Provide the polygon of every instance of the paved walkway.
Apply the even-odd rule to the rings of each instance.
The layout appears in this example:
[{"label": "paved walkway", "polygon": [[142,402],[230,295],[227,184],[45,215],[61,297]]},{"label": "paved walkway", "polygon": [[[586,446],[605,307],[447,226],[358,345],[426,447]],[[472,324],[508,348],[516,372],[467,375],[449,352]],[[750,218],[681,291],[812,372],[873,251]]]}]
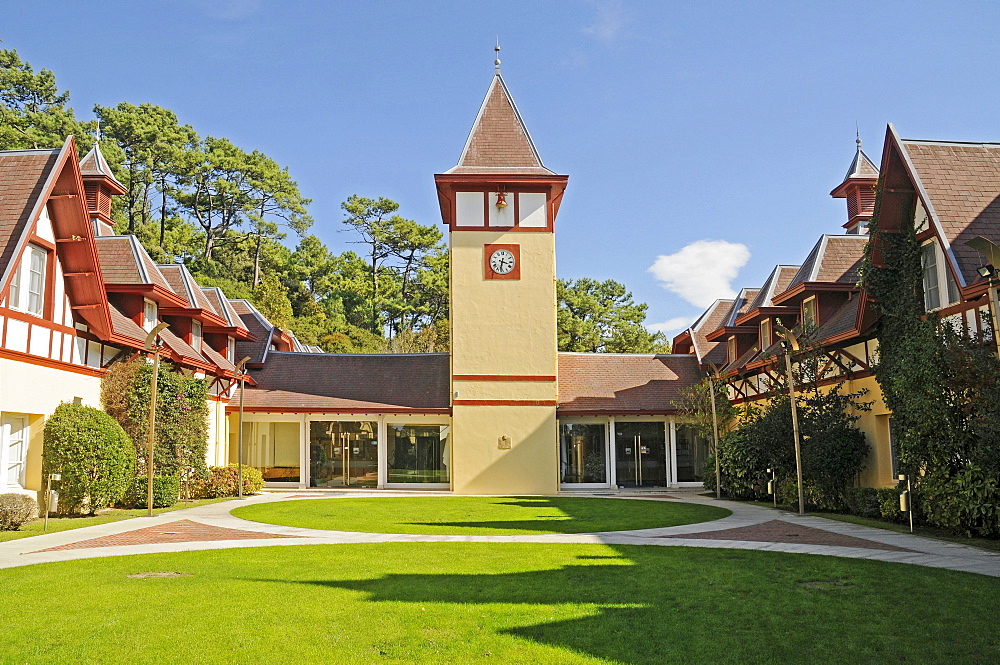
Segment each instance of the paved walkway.
[{"label": "paved walkway", "polygon": [[448,495],[442,492],[271,492],[245,499],[242,503],[224,502],[161,514],[151,518],[143,517],[0,543],[0,569],[55,561],[136,554],[263,546],[397,542],[496,542],[591,543],[747,549],[871,559],[958,570],[1000,577],[1000,554],[958,544],[738,503],[704,497],[691,490],[672,490],[667,494],[615,495],[624,500],[635,498],[710,504],[730,509],[732,516],[711,522],[654,529],[581,534],[495,535],[422,535],[339,532],[270,525],[243,520],[229,514],[238,505],[322,497],[367,496]]}]

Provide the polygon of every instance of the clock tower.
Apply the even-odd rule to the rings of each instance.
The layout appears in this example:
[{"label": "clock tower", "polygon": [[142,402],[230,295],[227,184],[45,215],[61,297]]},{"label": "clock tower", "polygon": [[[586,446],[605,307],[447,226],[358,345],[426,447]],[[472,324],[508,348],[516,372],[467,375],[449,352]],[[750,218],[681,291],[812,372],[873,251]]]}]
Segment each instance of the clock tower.
[{"label": "clock tower", "polygon": [[495,73],[457,165],[435,178],[444,223],[449,227],[451,272],[450,297],[452,418],[452,483],[456,494],[553,494],[559,487],[558,431],[555,412],[558,398],[554,223],[568,178],[550,171],[542,163],[504,81],[497,58]]}]

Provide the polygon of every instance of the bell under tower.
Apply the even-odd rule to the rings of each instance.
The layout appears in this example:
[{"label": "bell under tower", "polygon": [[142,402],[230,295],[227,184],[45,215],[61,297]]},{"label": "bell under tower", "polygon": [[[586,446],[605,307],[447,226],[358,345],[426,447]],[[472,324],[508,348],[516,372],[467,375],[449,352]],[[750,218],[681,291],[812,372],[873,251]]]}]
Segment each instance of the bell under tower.
[{"label": "bell under tower", "polygon": [[456,167],[435,177],[444,224],[449,227],[452,420],[453,426],[452,483],[455,493],[476,494],[506,493],[547,494],[558,492],[559,468],[556,410],[558,392],[554,223],[568,178],[545,168],[501,75],[498,57],[495,73]]}]

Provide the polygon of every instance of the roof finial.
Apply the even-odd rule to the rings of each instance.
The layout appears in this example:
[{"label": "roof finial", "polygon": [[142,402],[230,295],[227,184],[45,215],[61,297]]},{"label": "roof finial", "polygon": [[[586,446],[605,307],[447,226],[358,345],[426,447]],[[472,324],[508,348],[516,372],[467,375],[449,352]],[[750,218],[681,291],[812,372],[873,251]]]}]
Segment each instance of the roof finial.
[{"label": "roof finial", "polygon": [[495,48],[496,56],[495,63],[495,75],[500,76],[500,69],[501,61],[499,57],[500,49],[498,35]]},{"label": "roof finial", "polygon": [[858,150],[860,150],[862,145],[862,139],[861,141],[860,136],[859,125],[857,121],[856,122],[856,142]]}]

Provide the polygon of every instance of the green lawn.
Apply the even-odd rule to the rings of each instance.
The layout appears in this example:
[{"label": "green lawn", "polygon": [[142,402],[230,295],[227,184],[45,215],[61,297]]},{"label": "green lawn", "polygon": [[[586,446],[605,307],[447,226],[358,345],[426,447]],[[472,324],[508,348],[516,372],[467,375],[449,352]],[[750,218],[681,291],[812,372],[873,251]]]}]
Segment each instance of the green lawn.
[{"label": "green lawn", "polygon": [[[5,611],[0,663],[135,663],[257,664],[262,662],[359,664],[402,663],[628,664],[775,663],[1000,663],[1000,580],[952,571],[861,560],[768,552],[643,546],[494,543],[388,543],[234,549],[79,560],[0,570]],[[126,575],[154,571],[183,572],[183,577],[132,579]]]},{"label": "green lawn", "polygon": [[[49,518],[47,533],[52,533],[123,520],[147,515],[149,511],[145,508],[137,509],[121,509],[113,508],[100,511],[94,516]],[[0,542],[44,534],[44,519],[39,519],[24,525],[19,531],[0,531]],[[180,502],[169,508],[154,509],[153,514],[157,514],[229,500],[230,498],[201,499],[190,503]]]},{"label": "green lawn", "polygon": [[363,532],[421,534],[505,535],[551,533],[581,533],[656,528],[715,520],[732,514],[728,510],[712,506],[661,501],[574,497],[442,497],[393,497],[296,500],[240,507],[231,514],[244,519],[272,524],[318,529]]}]

